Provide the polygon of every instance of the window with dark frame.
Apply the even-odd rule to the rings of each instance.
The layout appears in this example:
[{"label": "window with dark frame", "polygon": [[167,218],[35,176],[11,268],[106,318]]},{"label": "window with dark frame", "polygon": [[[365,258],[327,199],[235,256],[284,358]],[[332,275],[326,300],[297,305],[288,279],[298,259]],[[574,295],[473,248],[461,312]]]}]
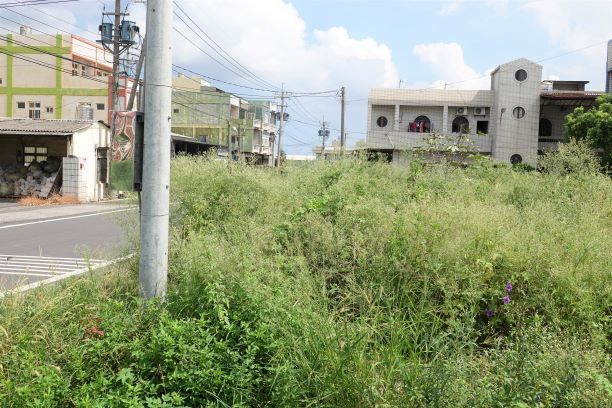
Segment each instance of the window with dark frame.
[{"label": "window with dark frame", "polygon": [[54,112],[54,107],[51,106],[47,106],[46,109],[46,113],[51,114],[55,113]]},{"label": "window with dark frame", "polygon": [[103,103],[97,103],[96,105],[96,109],[99,110],[104,110],[105,108],[105,104]]},{"label": "window with dark frame", "polygon": [[477,121],[477,134],[484,134],[484,135],[488,134],[489,121]]},{"label": "window with dark frame", "polygon": [[513,116],[518,119],[520,119],[524,117],[526,113],[524,108],[519,106],[520,107],[515,107],[513,110]]},{"label": "window with dark frame", "polygon": [[525,70],[521,69],[520,69],[515,72],[515,78],[517,81],[522,82],[526,80],[527,78],[527,73]]},{"label": "window with dark frame", "polygon": [[453,120],[452,125],[452,133],[463,133],[461,134],[469,133],[469,123],[468,119],[463,116],[458,116]]},{"label": "window with dark frame", "polygon": [[539,130],[538,135],[542,137],[548,137],[552,136],[552,125],[551,121],[545,118],[541,118],[539,124]]},{"label": "window with dark frame", "polygon": [[433,130],[433,125],[428,117],[424,115],[419,115],[414,121],[409,123],[408,127],[408,131],[411,132],[424,133],[428,133]]},{"label": "window with dark frame", "polygon": [[17,108],[20,109],[25,109],[25,102],[17,102]]},{"label": "window with dark frame", "polygon": [[179,109],[178,108],[174,108],[173,111],[173,113],[179,113]]},{"label": "window with dark frame", "polygon": [[41,117],[41,103],[39,102],[29,102],[29,118],[32,119],[40,119]]}]

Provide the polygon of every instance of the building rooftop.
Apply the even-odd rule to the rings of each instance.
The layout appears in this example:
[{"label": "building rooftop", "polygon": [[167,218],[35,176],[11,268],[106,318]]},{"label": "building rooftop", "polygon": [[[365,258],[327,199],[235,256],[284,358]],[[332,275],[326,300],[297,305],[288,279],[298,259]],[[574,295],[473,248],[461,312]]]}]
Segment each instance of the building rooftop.
[{"label": "building rooftop", "polygon": [[545,80],[545,82],[550,82],[554,84],[576,84],[585,85],[589,83],[590,83],[590,81],[570,80]]},{"label": "building rooftop", "polygon": [[24,135],[29,134],[56,136],[67,136],[89,127],[94,123],[88,121],[68,120],[33,119],[18,119],[6,118],[0,120],[0,134],[9,134],[13,135],[20,134]]},{"label": "building rooftop", "polygon": [[400,89],[371,89],[369,96],[369,102],[373,104],[381,103],[382,104],[400,102],[403,104],[411,104],[415,106],[435,106],[443,104],[454,106],[491,106],[493,103],[494,91],[488,90],[452,90],[430,89],[422,90]]},{"label": "building rooftop", "polygon": [[555,99],[578,100],[594,100],[598,97],[603,94],[603,92],[583,91],[542,91],[541,94],[541,98],[550,99]]},{"label": "building rooftop", "polygon": [[540,101],[541,105],[550,105],[574,107],[580,106],[591,107],[596,105],[596,99],[604,92],[580,91],[542,91],[540,97]]}]

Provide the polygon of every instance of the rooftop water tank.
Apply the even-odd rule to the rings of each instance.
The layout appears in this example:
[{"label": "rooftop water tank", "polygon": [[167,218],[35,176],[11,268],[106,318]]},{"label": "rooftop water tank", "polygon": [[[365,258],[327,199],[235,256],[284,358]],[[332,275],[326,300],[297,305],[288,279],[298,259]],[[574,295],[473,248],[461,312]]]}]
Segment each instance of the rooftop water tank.
[{"label": "rooftop water tank", "polygon": [[551,81],[543,81],[541,84],[541,91],[546,92],[552,92],[553,90],[553,82]]},{"label": "rooftop water tank", "polygon": [[93,122],[94,120],[94,112],[93,108],[90,103],[80,103],[77,105],[76,112],[76,120],[87,121]]}]

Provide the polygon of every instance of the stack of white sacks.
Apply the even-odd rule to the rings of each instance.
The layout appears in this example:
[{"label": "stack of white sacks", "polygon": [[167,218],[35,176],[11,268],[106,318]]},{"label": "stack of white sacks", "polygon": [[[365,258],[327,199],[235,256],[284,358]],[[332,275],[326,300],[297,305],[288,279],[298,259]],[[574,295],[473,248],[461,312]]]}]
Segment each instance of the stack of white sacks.
[{"label": "stack of white sacks", "polygon": [[16,164],[5,165],[5,166],[0,165],[0,196],[24,196],[47,197],[56,179],[60,165],[59,159],[49,158],[49,160],[41,163],[33,162],[27,167],[23,167]]}]

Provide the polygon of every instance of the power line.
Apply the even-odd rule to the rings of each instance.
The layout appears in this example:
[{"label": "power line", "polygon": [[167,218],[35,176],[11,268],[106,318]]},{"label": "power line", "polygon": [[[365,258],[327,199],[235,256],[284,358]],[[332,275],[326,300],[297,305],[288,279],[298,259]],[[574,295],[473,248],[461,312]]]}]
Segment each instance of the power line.
[{"label": "power line", "polygon": [[[197,92],[212,95],[217,95],[230,94],[245,99],[255,98],[259,99],[259,98],[267,100],[276,99],[276,97],[268,95],[254,94],[248,94],[228,92],[221,90],[219,91],[221,92],[213,91],[200,90],[196,91]],[[201,86],[200,81],[194,78],[184,77],[185,78]],[[174,85],[174,88],[194,92],[194,89],[190,88],[180,88]],[[179,75],[183,73],[177,69],[173,69],[173,71]]]},{"label": "power line", "polygon": [[26,1],[6,3],[1,3],[0,8],[5,8],[20,7],[32,5],[43,5],[47,4],[66,3],[80,1],[78,0],[38,0],[40,1],[34,0],[26,0]]},{"label": "power line", "polygon": [[221,57],[238,69],[241,70],[265,86],[269,86],[278,90],[279,88],[276,86],[256,75],[233,57],[209,35],[185,12],[176,0],[174,3],[178,8],[195,26],[202,34],[216,46],[216,48],[211,45],[207,40],[203,38],[194,30],[175,12],[175,15],[193,32]]},{"label": "power line", "polygon": [[[10,39],[4,35],[0,34],[0,38],[4,39],[8,43],[14,43],[19,45],[25,48],[37,51],[42,54],[50,55],[67,61],[78,63],[84,66],[98,70],[108,72],[110,73],[110,70],[93,65],[85,63],[86,62],[79,61],[66,57],[62,55],[53,53],[27,44],[14,39]],[[6,31],[11,31],[10,29]]]},{"label": "power line", "polygon": [[[33,58],[26,57],[4,50],[0,49],[0,53],[4,54],[8,56],[28,62],[57,71],[68,73],[72,74],[72,71],[63,68],[59,68],[55,66]],[[81,77],[94,81],[106,84],[109,82],[94,77],[79,75]]]},{"label": "power line", "polygon": [[27,7],[39,13],[52,18],[59,21],[77,28],[81,30],[92,34],[98,37],[98,33],[77,25],[68,21],[62,19],[53,14],[46,13],[31,6]]},{"label": "power line", "polygon": [[[84,66],[106,72],[111,72],[107,68],[101,67],[97,67],[93,65],[58,54],[21,42],[11,37],[10,43],[14,43],[24,47],[38,52],[44,54],[60,58],[67,61],[78,63]],[[31,57],[19,57],[12,53],[11,53],[14,57],[37,65],[67,73],[73,74],[72,71],[63,68],[59,69],[55,66]],[[245,99],[250,97],[270,99],[270,97],[266,95],[254,95],[236,94],[236,96],[242,97]],[[30,39],[35,40],[52,47],[56,47],[56,44],[46,42],[40,39],[34,38],[26,35],[25,37]],[[181,90],[194,92],[192,88],[183,88],[176,86],[172,86],[173,89],[181,91]],[[96,80],[105,83],[107,82],[98,78],[85,75],[80,75],[78,76]],[[198,90],[198,92],[214,95],[220,94],[219,92],[207,91]],[[9,37],[0,34],[0,37],[9,43]],[[5,27],[0,27],[1,28],[16,34],[18,33]],[[15,21],[2,16],[1,16],[0,17],[12,22]],[[44,32],[38,31],[51,37],[53,36]],[[174,71],[180,74],[180,71],[176,70]]]},{"label": "power line", "polygon": [[[72,70],[61,68],[46,62],[30,57],[26,57],[18,53],[13,53],[9,51],[0,49],[0,53],[43,67],[66,73],[73,74]],[[101,68],[76,60],[66,57],[65,56],[41,49],[13,39],[10,39],[11,42],[32,50],[68,61],[74,62],[92,68],[102,71],[109,72],[107,69]],[[107,84],[107,80],[82,74],[77,76],[102,83]],[[244,99],[251,97],[270,99],[267,95],[245,95],[235,94]],[[193,89],[189,88],[183,88],[176,86],[172,86],[173,89],[180,91],[188,91],[193,92]],[[200,90],[197,92],[213,95],[223,95],[219,92],[205,91]],[[4,36],[0,34],[0,37],[8,41],[8,37]]]},{"label": "power line", "polygon": [[[229,71],[243,79],[255,84],[255,85],[259,86],[261,85],[253,80],[248,78],[225,65],[216,58],[199,46],[174,26],[174,31],[176,32],[187,41],[190,43],[204,54],[210,58],[224,68]],[[276,90],[265,89],[259,88],[252,88],[258,90],[270,92],[276,92]]]},{"label": "power line", "polygon": [[200,77],[213,81],[223,83],[227,85],[235,86],[237,87],[265,92],[276,93],[276,91],[267,89],[258,88],[242,85],[227,81],[222,80],[208,76],[178,65],[173,63],[173,67]]},{"label": "power line", "polygon": [[[41,21],[32,17],[16,11],[12,9],[8,8],[6,8],[6,10],[25,18],[29,19],[43,25],[54,29],[72,36],[72,33],[44,22]],[[41,33],[50,35],[42,31],[32,28],[35,31],[37,31]],[[79,1],[77,0],[69,0],[72,1]],[[0,6],[0,8],[4,8],[2,7]],[[67,0],[62,0],[65,1]]]}]

